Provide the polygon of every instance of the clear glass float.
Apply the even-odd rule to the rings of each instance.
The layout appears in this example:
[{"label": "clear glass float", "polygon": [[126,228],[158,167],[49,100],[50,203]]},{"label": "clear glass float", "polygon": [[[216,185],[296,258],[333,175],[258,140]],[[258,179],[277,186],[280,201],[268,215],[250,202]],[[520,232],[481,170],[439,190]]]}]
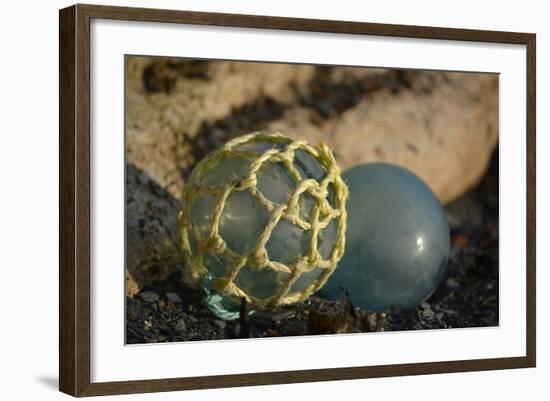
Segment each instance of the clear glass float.
[{"label": "clear glass float", "polygon": [[195,167],[183,196],[180,217],[180,229],[186,262],[185,271],[187,281],[203,287],[208,307],[218,316],[225,319],[238,318],[241,297],[245,298],[251,310],[302,301],[321,287],[332,273],[343,253],[346,221],[347,188],[340,176],[340,171],[329,148],[323,144],[315,148],[302,141],[294,141],[278,133],[255,133],[237,138],[210,154]]}]

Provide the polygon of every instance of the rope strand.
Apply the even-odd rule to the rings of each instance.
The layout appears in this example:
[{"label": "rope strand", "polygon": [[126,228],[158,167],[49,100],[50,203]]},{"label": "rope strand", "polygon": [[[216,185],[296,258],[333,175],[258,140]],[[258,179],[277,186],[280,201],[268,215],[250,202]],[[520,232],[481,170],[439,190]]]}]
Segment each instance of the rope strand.
[{"label": "rope strand", "polygon": [[[342,179],[340,170],[329,147],[323,142],[317,149],[302,141],[293,141],[278,132],[266,133],[256,132],[235,138],[199,162],[193,171],[190,181],[183,193],[181,210],[179,216],[179,227],[185,258],[185,280],[191,284],[198,285],[203,277],[209,273],[203,262],[203,254],[223,255],[230,264],[226,277],[214,280],[213,286],[219,294],[246,298],[252,308],[258,309],[302,301],[323,286],[336,267],[337,263],[344,253],[347,216],[345,206],[348,196],[348,189]],[[231,250],[219,233],[221,220],[227,199],[235,191],[250,191],[255,200],[269,212],[270,216],[253,249],[241,255]],[[305,230],[311,231],[311,239],[308,251],[292,265],[270,260],[266,245],[274,229],[282,218]],[[285,204],[278,204],[266,198],[257,187],[257,175],[265,162],[282,163],[297,183],[295,190]],[[233,281],[245,265],[255,269],[267,269],[288,274],[288,280],[283,284],[268,298],[260,299],[248,294]],[[201,180],[226,157],[233,158],[241,157],[251,160],[248,175],[239,181],[229,180],[222,186],[201,186]],[[210,229],[207,236],[203,237],[191,217],[191,207],[194,200],[201,195],[215,196],[219,198],[213,213]],[[301,149],[313,157],[322,167],[326,174],[320,182],[310,177],[303,177],[294,164],[295,152]],[[330,256],[324,260],[318,249],[319,235],[334,219],[338,219],[337,236]],[[323,269],[323,273],[304,289],[298,292],[289,293],[293,284],[304,274],[316,268]],[[299,201],[306,193],[315,201],[309,222],[300,216]],[[248,150],[238,150],[242,146],[251,143],[267,143],[273,146],[261,154]],[[333,205],[328,200],[330,184],[333,190]],[[192,239],[195,245],[192,250]]]}]

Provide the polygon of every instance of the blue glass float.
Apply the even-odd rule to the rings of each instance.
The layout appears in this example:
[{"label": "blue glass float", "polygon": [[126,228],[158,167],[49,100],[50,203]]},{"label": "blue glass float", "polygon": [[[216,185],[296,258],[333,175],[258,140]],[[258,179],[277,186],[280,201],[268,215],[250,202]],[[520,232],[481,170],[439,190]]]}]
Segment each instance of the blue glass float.
[{"label": "blue glass float", "polygon": [[447,220],[441,204],[426,184],[410,171],[394,165],[382,163],[362,164],[345,172],[343,177],[349,189],[349,199],[347,205],[348,219],[345,252],[333,274],[318,294],[326,299],[342,299],[342,288],[349,292],[351,301],[357,306],[367,310],[381,312],[413,308],[428,298],[437,287],[445,271],[450,247],[450,234]]}]

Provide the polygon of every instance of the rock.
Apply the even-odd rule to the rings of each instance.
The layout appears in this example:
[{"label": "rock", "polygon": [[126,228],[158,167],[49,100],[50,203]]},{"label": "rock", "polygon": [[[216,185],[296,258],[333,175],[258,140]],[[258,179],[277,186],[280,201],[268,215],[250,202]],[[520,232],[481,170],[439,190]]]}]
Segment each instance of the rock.
[{"label": "rock", "polygon": [[126,292],[128,296],[135,296],[143,287],[166,278],[172,273],[181,269],[182,257],[177,230],[177,216],[179,209],[179,202],[170,194],[164,190],[150,178],[148,174],[128,164],[126,169]]},{"label": "rock", "polygon": [[447,281],[446,283],[449,288],[455,289],[460,287],[460,286],[459,282],[455,279],[451,277],[452,278],[447,279]]},{"label": "rock", "polygon": [[483,217],[483,208],[471,198],[466,198],[456,202],[452,202],[446,206],[447,218],[449,222],[449,225],[452,230],[461,229],[467,229],[471,231],[479,230],[481,228]]},{"label": "rock", "polygon": [[138,284],[134,279],[127,269],[125,271],[125,290],[126,296],[130,297],[134,297],[137,293],[138,294],[140,289]]},{"label": "rock", "polygon": [[283,311],[276,313],[274,313],[271,317],[274,322],[279,323],[284,320],[290,318],[294,317],[296,315],[295,311],[291,310],[286,310],[288,311]]},{"label": "rock", "polygon": [[416,71],[402,71],[366,68],[336,68],[281,64],[230,62],[209,62],[163,60],[141,57],[134,57],[128,60],[126,129],[128,161],[145,171],[174,196],[179,197],[186,177],[194,165],[210,151],[235,136],[261,129],[276,129],[295,139],[305,139],[315,145],[324,140],[334,150],[339,165],[344,169],[366,162],[386,161],[409,168],[426,182],[444,204],[453,200],[476,184],[486,169],[491,154],[498,140],[498,76],[492,74]]},{"label": "rock", "polygon": [[158,302],[160,298],[158,294],[152,291],[147,291],[139,294],[140,298],[144,301],[148,303]]},{"label": "rock", "polygon": [[226,325],[226,321],[216,319],[215,321],[214,319],[212,323],[217,327],[221,329],[225,329]]},{"label": "rock", "polygon": [[126,119],[127,161],[146,171],[158,182],[175,196],[179,196],[182,188],[180,169],[185,166],[190,155],[190,149],[184,141],[184,136],[194,137],[200,130],[202,126],[229,115],[234,110],[260,97],[274,98],[282,102],[290,101],[293,93],[291,84],[303,85],[311,76],[315,67],[303,65],[230,62],[213,62],[178,59],[163,59],[144,57],[132,57],[127,60],[126,97]]},{"label": "rock", "polygon": [[423,311],[422,314],[423,317],[429,320],[433,318],[435,314],[431,309],[427,309]]},{"label": "rock", "polygon": [[339,165],[344,169],[366,162],[390,162],[407,168],[423,179],[444,204],[453,200],[477,184],[486,170],[493,150],[498,142],[498,79],[496,75],[482,74],[418,72],[417,77],[431,77],[434,81],[432,90],[427,93],[412,89],[405,89],[396,94],[389,90],[381,90],[363,99],[355,106],[347,110],[335,119],[329,119],[317,127],[303,122],[311,121],[307,112],[296,120],[273,125],[290,136],[303,137],[314,144],[324,139],[334,151]]},{"label": "rock", "polygon": [[141,300],[137,299],[131,299],[131,298],[127,300],[126,307],[126,311],[127,315],[135,318],[139,316],[140,311],[141,307]]},{"label": "rock", "polygon": [[169,292],[165,294],[165,295],[168,300],[169,301],[175,303],[182,303],[182,301],[178,294],[171,292]]},{"label": "rock", "polygon": [[175,329],[175,330],[179,332],[183,332],[186,331],[186,324],[184,320],[185,319],[179,319],[176,324]]}]

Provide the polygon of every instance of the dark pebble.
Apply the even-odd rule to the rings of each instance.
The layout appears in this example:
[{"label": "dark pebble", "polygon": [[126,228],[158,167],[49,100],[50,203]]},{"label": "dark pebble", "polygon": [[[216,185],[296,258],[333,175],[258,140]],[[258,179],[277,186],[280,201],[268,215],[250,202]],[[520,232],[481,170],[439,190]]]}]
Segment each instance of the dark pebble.
[{"label": "dark pebble", "polygon": [[460,287],[460,285],[457,280],[451,277],[452,278],[447,279],[447,281],[446,283],[449,288],[456,289],[459,287]]},{"label": "dark pebble", "polygon": [[225,329],[226,326],[226,322],[222,320],[214,320],[213,323],[216,326],[221,329]]},{"label": "dark pebble", "polygon": [[428,320],[433,318],[435,313],[430,309],[427,309],[422,312],[422,316]]},{"label": "dark pebble", "polygon": [[148,303],[158,302],[160,298],[158,294],[156,292],[152,291],[148,291],[144,292],[139,294],[139,295],[142,300]]},{"label": "dark pebble", "polygon": [[175,303],[182,303],[182,301],[178,294],[177,294],[173,292],[169,292],[165,294],[165,295],[168,300],[169,301]]}]

